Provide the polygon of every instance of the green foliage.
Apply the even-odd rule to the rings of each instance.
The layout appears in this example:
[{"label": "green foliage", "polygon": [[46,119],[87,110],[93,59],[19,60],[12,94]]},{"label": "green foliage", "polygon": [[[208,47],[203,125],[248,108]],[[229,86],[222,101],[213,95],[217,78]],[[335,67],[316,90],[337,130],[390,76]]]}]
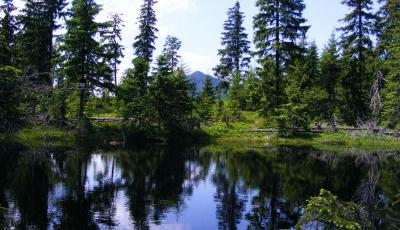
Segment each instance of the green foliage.
[{"label": "green foliage", "polygon": [[228,91],[228,102],[229,110],[232,114],[231,119],[239,119],[240,117],[240,112],[242,107],[242,103],[244,99],[244,97],[243,92],[244,94],[243,88],[241,75],[238,73],[233,76],[233,78],[231,84]]},{"label": "green foliage", "polygon": [[16,20],[13,14],[16,9],[12,2],[13,1],[4,1],[5,4],[0,6],[0,12],[4,12],[4,16],[0,20],[0,66],[4,66],[8,65],[9,66],[14,64],[15,59],[14,55],[15,37],[15,32],[17,29]]},{"label": "green foliage", "polygon": [[387,81],[386,85],[384,89],[383,116],[385,125],[390,128],[395,128],[400,131],[400,63],[400,18],[399,5],[398,1],[390,0],[383,6],[386,13],[384,17],[386,22],[387,22],[381,40],[388,55],[388,58],[384,64],[383,69],[387,72],[385,77]]},{"label": "green foliage", "polygon": [[139,35],[135,37],[135,41],[133,45],[134,50],[136,55],[145,59],[149,64],[152,60],[153,52],[155,49],[155,41],[157,38],[156,34],[158,30],[156,26],[157,21],[155,13],[154,6],[157,2],[157,0],[145,0],[141,8],[140,15],[138,19],[139,29]]},{"label": "green foliage", "polygon": [[245,79],[243,84],[244,96],[243,100],[244,105],[244,109],[251,111],[254,111],[259,110],[260,106],[261,108],[262,90],[262,82],[260,78],[256,75],[256,72],[252,71],[250,71],[247,75]]},{"label": "green foliage", "polygon": [[148,78],[147,74],[149,70],[149,64],[144,58],[140,58],[140,57],[133,60],[133,69],[128,69],[123,79],[118,91],[118,99],[122,102],[121,107],[121,112],[125,120],[133,119],[134,123],[137,123],[139,127],[148,125],[151,115],[153,107],[150,101],[150,96],[148,92],[147,87]]},{"label": "green foliage", "polygon": [[305,6],[303,0],[286,1],[280,0],[258,0],[255,5],[260,9],[254,18],[254,22],[255,36],[254,40],[259,63],[262,67],[258,74],[263,79],[264,103],[265,107],[263,108],[265,116],[272,116],[276,115],[276,109],[285,101],[284,94],[285,82],[284,75],[289,65],[298,57],[303,53],[303,47],[299,44],[299,40],[303,39],[309,27],[304,25],[306,21],[302,16]]},{"label": "green foliage", "polygon": [[320,63],[321,67],[321,85],[325,92],[327,96],[323,101],[323,118],[333,124],[337,112],[338,102],[338,88],[339,84],[340,72],[340,67],[338,49],[336,39],[334,34],[333,34],[327,45],[324,49],[322,54]]},{"label": "green foliage", "polygon": [[344,118],[347,124],[355,125],[358,119],[366,119],[369,113],[368,108],[368,98],[372,83],[373,72],[368,65],[372,60],[372,51],[373,43],[371,37],[373,33],[373,26],[375,22],[375,15],[371,12],[373,3],[372,0],[344,0],[343,3],[351,9],[351,12],[346,15],[342,20],[345,25],[339,30],[343,32],[342,34],[340,43],[343,50],[343,58],[342,62],[343,66],[342,78],[341,82],[344,92],[344,98],[346,98],[346,108],[341,111],[344,113]]},{"label": "green foliage", "polygon": [[196,111],[198,115],[200,120],[204,122],[208,122],[212,120],[213,114],[212,114],[215,101],[216,97],[215,92],[215,90],[212,84],[211,79],[208,75],[204,81],[204,84],[202,89],[196,102]]},{"label": "green foliage", "polygon": [[21,87],[21,83],[20,79],[21,73],[20,71],[12,67],[8,66],[3,66],[5,67],[0,67],[0,132],[11,132],[15,130],[21,121],[22,112],[20,108],[20,104],[22,101],[22,96],[21,91],[19,87]]},{"label": "green foliage", "polygon": [[349,230],[362,229],[367,228],[372,226],[362,208],[358,205],[354,203],[350,202],[343,202],[338,200],[338,198],[328,191],[323,189],[321,189],[319,196],[310,198],[304,212],[303,216],[300,220],[296,227],[298,229],[302,229],[306,227],[311,227],[316,225],[316,222],[323,224],[324,228],[333,229],[344,229]]},{"label": "green foliage", "polygon": [[25,6],[22,10],[22,14],[18,18],[18,22],[21,26],[21,30],[17,33],[15,50],[17,58],[18,67],[23,70],[30,67],[30,75],[38,71],[40,80],[50,85],[52,84],[52,79],[50,73],[52,66],[53,44],[53,34],[55,30],[59,28],[57,21],[61,16],[65,16],[63,10],[67,4],[65,0],[50,1],[48,0],[25,0]]},{"label": "green foliage", "polygon": [[164,47],[163,51],[163,55],[165,56],[167,61],[167,65],[170,71],[171,72],[175,70],[176,70],[177,67],[180,59],[181,57],[178,52],[180,50],[181,46],[181,42],[177,37],[171,36],[167,36]]},{"label": "green foliage", "polygon": [[93,91],[96,87],[105,88],[110,90],[113,88],[112,79],[112,70],[107,60],[108,54],[103,48],[103,44],[96,40],[96,36],[100,34],[102,27],[100,23],[95,22],[95,18],[102,8],[92,0],[74,0],[72,4],[71,17],[66,22],[66,27],[67,31],[63,39],[63,43],[61,49],[63,52],[65,61],[62,65],[68,82],[75,83],[78,87],[78,83],[84,83],[85,85],[83,90],[81,90],[79,116],[84,116],[83,111],[87,98],[87,90]]},{"label": "green foliage", "polygon": [[224,32],[222,33],[221,44],[224,47],[217,52],[220,57],[220,64],[214,69],[217,76],[223,78],[233,77],[236,74],[241,74],[244,68],[248,67],[250,62],[250,42],[248,41],[248,37],[243,26],[244,14],[240,10],[240,4],[238,0],[233,8],[228,9],[228,20],[224,24]]},{"label": "green foliage", "polygon": [[190,86],[186,76],[183,71],[179,70],[165,76],[157,75],[151,83],[149,90],[152,103],[155,109],[155,113],[160,125],[161,125],[169,132],[173,131],[174,132],[184,129],[189,119],[192,109],[191,97],[189,96]]}]

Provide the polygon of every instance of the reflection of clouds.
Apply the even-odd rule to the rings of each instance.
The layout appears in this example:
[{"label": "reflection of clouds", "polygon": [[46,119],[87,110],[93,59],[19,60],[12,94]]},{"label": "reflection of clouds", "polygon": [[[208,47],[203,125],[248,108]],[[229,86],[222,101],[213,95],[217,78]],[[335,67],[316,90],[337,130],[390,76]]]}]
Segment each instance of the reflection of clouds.
[{"label": "reflection of clouds", "polygon": [[163,224],[159,226],[155,225],[154,225],[149,228],[152,230],[191,230],[191,227],[189,225],[179,224]]}]

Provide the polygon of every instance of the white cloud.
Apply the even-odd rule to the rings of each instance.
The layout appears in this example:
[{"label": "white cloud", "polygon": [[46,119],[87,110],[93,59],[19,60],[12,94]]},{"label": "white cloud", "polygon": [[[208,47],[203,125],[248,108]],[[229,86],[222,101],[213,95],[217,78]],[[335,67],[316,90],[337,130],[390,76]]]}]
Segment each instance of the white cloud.
[{"label": "white cloud", "polygon": [[[189,52],[191,51],[187,52],[183,52],[182,55],[182,60],[189,68],[191,72],[198,71],[202,71],[207,74],[213,75],[213,73],[212,69],[214,64],[217,63],[217,57],[211,57],[210,55],[194,52]],[[186,62],[189,61],[191,62]]]},{"label": "white cloud", "polygon": [[156,10],[158,15],[162,17],[168,16],[168,14],[175,13],[187,12],[191,12],[196,9],[196,4],[194,0],[159,0],[156,6]]}]

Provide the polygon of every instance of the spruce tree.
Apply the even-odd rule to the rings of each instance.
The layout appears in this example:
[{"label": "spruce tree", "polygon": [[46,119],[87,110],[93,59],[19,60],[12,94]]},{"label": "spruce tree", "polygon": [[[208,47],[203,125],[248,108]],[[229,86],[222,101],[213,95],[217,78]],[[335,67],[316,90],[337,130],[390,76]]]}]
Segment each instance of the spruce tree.
[{"label": "spruce tree", "polygon": [[4,16],[0,20],[0,37],[1,42],[0,47],[0,66],[9,65],[14,65],[14,55],[15,37],[15,33],[17,29],[15,16],[14,18],[13,13],[17,8],[13,5],[13,0],[3,0],[5,4],[0,6],[0,12],[3,12]]},{"label": "spruce tree", "polygon": [[207,75],[204,81],[203,87],[200,93],[199,92],[199,97],[197,103],[197,112],[201,121],[203,121],[207,122],[211,120],[212,116],[212,110],[216,99],[215,90],[212,84],[211,78]]},{"label": "spruce tree", "polygon": [[148,120],[151,115],[153,107],[152,107],[148,97],[147,84],[148,81],[147,76],[149,69],[149,65],[147,61],[143,58],[138,57],[133,60],[133,69],[128,69],[125,76],[123,78],[117,94],[120,101],[122,101],[122,115],[126,120],[133,119],[134,124],[138,124],[140,128],[146,128],[147,126],[146,120]]},{"label": "spruce tree", "polygon": [[139,26],[139,35],[135,37],[135,41],[133,45],[135,52],[136,56],[144,58],[149,64],[152,60],[153,52],[155,49],[155,41],[157,38],[156,34],[158,30],[156,26],[157,21],[155,13],[154,6],[157,2],[156,0],[144,0],[138,20]]},{"label": "spruce tree", "polygon": [[274,110],[284,102],[284,74],[289,64],[304,51],[299,43],[299,39],[304,39],[306,33],[309,27],[304,25],[306,21],[302,16],[305,6],[302,0],[295,0],[291,1],[281,0],[257,0],[256,5],[259,9],[259,13],[254,18],[254,22],[255,36],[254,40],[256,48],[256,53],[259,59],[259,62],[262,67],[260,74],[263,78],[270,78],[264,79],[264,83],[269,85],[264,86],[264,90],[267,108],[265,108],[265,113],[272,115],[276,114]]},{"label": "spruce tree", "polygon": [[18,17],[18,23],[21,24],[21,29],[17,35],[17,58],[18,66],[22,69],[30,69],[30,74],[37,72],[41,81],[47,83],[48,85],[52,85],[52,81],[50,73],[52,68],[53,42],[53,37],[54,31],[61,25],[57,25],[57,19],[64,15],[63,10],[66,5],[66,0],[26,0],[25,6],[21,13],[23,14]]},{"label": "spruce tree", "polygon": [[100,6],[95,3],[94,0],[75,0],[72,2],[71,17],[66,23],[66,27],[67,31],[64,37],[64,43],[62,49],[66,59],[64,66],[69,82],[78,83],[84,87],[81,91],[80,98],[79,117],[83,117],[84,107],[86,100],[85,92],[87,89],[94,90],[96,87],[112,89],[112,72],[105,60],[106,54],[98,51],[102,51],[101,47],[102,45],[95,37],[99,35],[100,29],[100,23],[95,22],[94,20],[96,16],[100,11]]},{"label": "spruce tree", "polygon": [[372,0],[343,0],[342,3],[349,7],[352,10],[341,20],[345,25],[339,29],[342,33],[340,44],[343,51],[343,59],[346,64],[343,74],[344,79],[342,80],[343,87],[346,92],[348,100],[346,104],[348,104],[347,112],[344,118],[347,123],[354,125],[358,119],[365,119],[368,114],[368,94],[370,89],[372,76],[373,74],[369,69],[368,63],[371,58],[373,45],[371,38],[375,21],[375,15],[371,12],[373,4]]},{"label": "spruce tree", "polygon": [[179,60],[181,57],[178,52],[181,47],[181,42],[177,37],[171,36],[167,36],[164,46],[163,53],[168,63],[168,67],[171,72],[175,70],[176,70],[177,66],[178,66]]},{"label": "spruce tree", "polygon": [[329,123],[333,129],[336,129],[335,124],[335,113],[337,109],[338,103],[338,84],[341,72],[339,58],[338,50],[338,46],[334,33],[324,49],[321,58],[321,82],[324,89],[326,93],[327,97],[324,103],[325,117],[324,117]]},{"label": "spruce tree", "polygon": [[223,78],[232,77],[236,74],[242,73],[244,69],[248,67],[250,62],[250,43],[248,40],[248,36],[243,25],[244,13],[240,11],[240,4],[237,0],[234,7],[228,10],[228,20],[224,24],[224,31],[222,34],[222,40],[221,45],[224,47],[217,52],[220,57],[220,64],[214,69],[217,76]]},{"label": "spruce tree", "polygon": [[111,20],[104,24],[104,30],[100,33],[102,38],[101,42],[104,43],[103,48],[110,66],[112,68],[114,79],[114,85],[117,86],[117,78],[118,66],[121,62],[120,57],[124,57],[123,52],[123,47],[120,43],[121,39],[122,39],[121,34],[121,29],[123,21],[118,14],[111,14]]},{"label": "spruce tree", "polygon": [[386,84],[384,91],[383,114],[383,119],[386,127],[400,129],[400,0],[387,0],[383,6],[383,11],[384,13],[383,18],[386,23],[381,37],[380,38],[380,42],[383,46],[386,54],[384,65]]}]

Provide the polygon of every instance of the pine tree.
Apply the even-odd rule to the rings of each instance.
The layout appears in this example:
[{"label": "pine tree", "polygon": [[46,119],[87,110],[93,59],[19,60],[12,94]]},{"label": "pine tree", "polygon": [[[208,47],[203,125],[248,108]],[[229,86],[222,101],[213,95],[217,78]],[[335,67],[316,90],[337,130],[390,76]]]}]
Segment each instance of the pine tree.
[{"label": "pine tree", "polygon": [[133,69],[128,69],[123,79],[118,91],[118,98],[123,102],[122,109],[122,114],[127,121],[131,118],[134,119],[134,123],[139,124],[142,128],[147,127],[145,122],[150,116],[151,112],[147,112],[153,109],[149,100],[147,88],[147,83],[148,81],[147,76],[149,69],[149,65],[147,61],[143,58],[138,57],[133,60]]},{"label": "pine tree", "polygon": [[384,123],[390,128],[394,128],[399,129],[400,125],[400,0],[386,0],[382,10],[384,13],[383,18],[386,23],[381,37],[380,38],[380,42],[383,46],[386,54],[385,58],[384,67],[386,74],[385,78],[387,82],[384,90],[383,117]]},{"label": "pine tree", "polygon": [[367,66],[368,61],[371,57],[373,44],[371,39],[371,35],[373,32],[373,26],[375,22],[375,15],[371,12],[373,3],[372,0],[344,0],[341,2],[353,10],[342,19],[342,22],[346,25],[339,29],[342,33],[340,44],[343,50],[344,61],[347,65],[344,73],[343,88],[347,91],[348,105],[348,112],[345,117],[346,122],[354,125],[358,119],[366,118],[368,114],[368,94],[371,84],[372,75]]},{"label": "pine tree", "polygon": [[204,81],[204,84],[199,96],[197,104],[197,112],[201,121],[205,121],[206,122],[211,120],[212,116],[212,110],[215,103],[216,97],[215,92],[210,76],[207,75]]},{"label": "pine tree", "polygon": [[331,38],[326,46],[323,51],[321,58],[321,82],[327,96],[323,107],[325,111],[325,118],[329,123],[333,129],[336,129],[335,124],[335,114],[338,104],[338,84],[341,70],[340,67],[338,49],[338,45],[334,34],[332,34]]},{"label": "pine tree", "polygon": [[251,111],[255,111],[259,109],[262,96],[262,86],[261,81],[254,70],[251,70],[247,75],[244,81],[243,85],[245,98],[244,97],[245,103],[245,109]]},{"label": "pine tree", "polygon": [[179,50],[181,47],[181,42],[178,38],[170,36],[167,36],[162,53],[158,58],[157,56],[155,71],[155,75],[159,75],[164,76],[173,73],[175,69],[176,70],[179,63],[179,60],[181,56],[179,54]]},{"label": "pine tree", "polygon": [[220,64],[214,69],[217,76],[222,78],[233,77],[235,74],[242,73],[244,69],[248,67],[250,62],[250,43],[248,40],[248,36],[245,31],[245,28],[243,27],[244,13],[240,11],[240,4],[237,0],[234,7],[229,9],[228,14],[228,20],[224,24],[224,31],[222,34],[222,40],[221,45],[224,47],[217,52],[220,57]]},{"label": "pine tree", "polygon": [[[303,51],[302,47],[298,44],[299,39],[304,39],[306,33],[309,27],[303,25],[306,21],[302,16],[305,6],[302,0],[295,0],[291,1],[281,0],[258,0],[256,4],[259,9],[259,13],[254,17],[255,39],[256,53],[259,58],[259,63],[263,68],[259,74],[264,78],[270,78],[263,81],[269,85],[264,86],[266,102],[266,106],[265,113],[275,115],[275,109],[281,105],[284,101],[283,92],[284,94],[284,74],[288,65]],[[275,74],[270,74],[272,72]]]},{"label": "pine tree", "polygon": [[309,45],[305,46],[306,52],[303,56],[296,59],[289,67],[287,85],[285,89],[285,95],[287,95],[287,102],[278,108],[279,114],[277,118],[278,125],[281,131],[295,131],[299,129],[308,129],[312,121],[319,122],[325,109],[321,106],[326,96],[321,86],[321,79],[320,62],[318,52],[318,48],[315,42],[314,42]]},{"label": "pine tree", "polygon": [[105,61],[106,54],[98,51],[102,51],[100,42],[96,40],[96,36],[99,35],[100,29],[100,23],[95,22],[94,20],[96,16],[100,11],[100,6],[96,4],[93,0],[75,0],[72,2],[71,17],[66,23],[66,27],[67,31],[64,37],[64,44],[62,48],[64,52],[66,61],[64,66],[69,82],[84,84],[84,89],[81,90],[80,97],[79,117],[83,117],[84,107],[86,101],[85,92],[88,88],[92,90],[97,87],[112,89],[112,71],[109,66]]},{"label": "pine tree", "polygon": [[118,66],[121,62],[120,57],[124,57],[123,52],[124,47],[120,44],[121,38],[122,40],[121,33],[121,29],[123,21],[118,14],[111,14],[111,20],[104,24],[105,29],[100,33],[102,38],[101,42],[104,43],[103,47],[105,53],[113,72],[114,78],[114,85],[117,86],[117,78]]},{"label": "pine tree", "polygon": [[228,101],[229,109],[231,110],[232,114],[232,119],[236,119],[240,118],[240,112],[242,108],[244,98],[243,95],[244,91],[243,90],[243,86],[242,79],[239,73],[238,73],[233,76],[228,92]]},{"label": "pine tree", "polygon": [[162,126],[166,131],[174,133],[185,128],[185,124],[188,120],[191,114],[192,108],[192,104],[190,94],[190,86],[186,74],[181,70],[179,69],[171,74],[164,76],[156,75],[150,85],[149,91],[151,96],[152,104],[156,110],[153,116],[156,116],[159,122],[160,127]]},{"label": "pine tree", "polygon": [[156,26],[157,21],[155,13],[154,6],[157,2],[156,0],[144,0],[138,20],[139,20],[139,27],[140,33],[136,38],[135,36],[135,41],[133,45],[135,51],[135,55],[139,57],[143,57],[146,61],[150,63],[152,61],[153,53],[155,49],[154,43],[157,38],[156,34],[158,30]]},{"label": "pine tree", "polygon": [[66,0],[26,0],[25,6],[22,11],[22,15],[19,16],[18,21],[22,28],[17,35],[17,62],[20,69],[25,69],[29,68],[31,73],[37,72],[41,81],[45,82],[49,85],[52,85],[52,81],[50,73],[52,66],[51,62],[53,53],[53,33],[60,26],[56,24],[57,19],[64,15],[63,10],[66,5]]},{"label": "pine tree", "polygon": [[181,46],[181,42],[177,37],[171,36],[167,36],[164,46],[163,53],[165,56],[168,62],[168,68],[169,68],[171,72],[175,70],[176,70],[177,66],[178,66],[179,60],[181,57],[178,52],[180,50]]},{"label": "pine tree", "polygon": [[3,0],[5,4],[0,6],[0,12],[3,12],[4,16],[0,20],[0,37],[1,42],[0,47],[0,66],[9,65],[14,65],[14,56],[15,36],[15,32],[17,29],[15,16],[14,18],[13,13],[17,8],[13,5],[13,0]]}]

